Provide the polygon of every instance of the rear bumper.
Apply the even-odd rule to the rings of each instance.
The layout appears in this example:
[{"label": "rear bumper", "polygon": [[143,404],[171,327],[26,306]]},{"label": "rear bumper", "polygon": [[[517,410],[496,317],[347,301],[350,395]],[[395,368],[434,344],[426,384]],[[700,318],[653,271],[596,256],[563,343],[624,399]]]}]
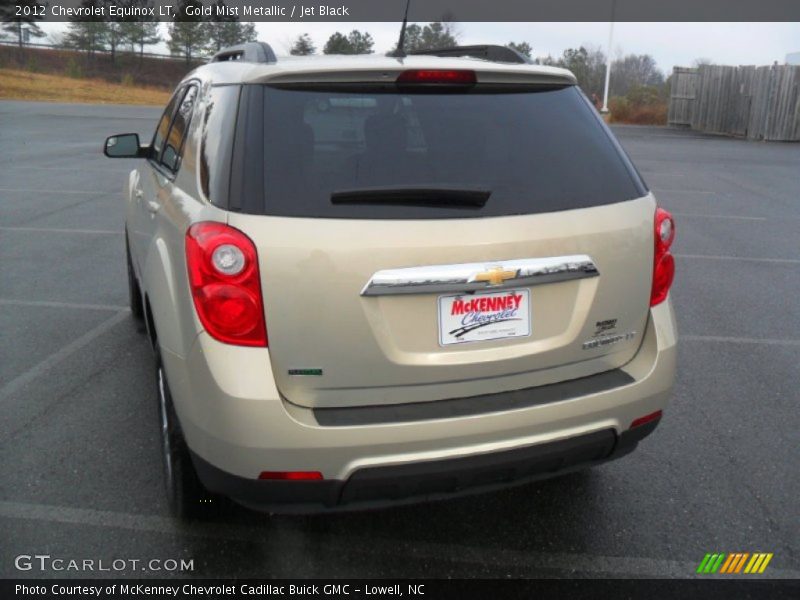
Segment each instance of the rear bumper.
[{"label": "rear bumper", "polygon": [[355,472],[346,481],[334,480],[302,482],[262,481],[239,477],[218,469],[197,455],[192,456],[201,481],[212,491],[226,495],[238,502],[253,509],[286,513],[306,513],[375,508],[406,503],[441,499],[484,492],[556,476],[618,458],[630,453],[643,438],[653,432],[660,420],[656,420],[617,435],[612,428],[561,440],[507,451],[457,458],[400,465],[365,468]]},{"label": "rear bumper", "polygon": [[[518,391],[505,392],[487,400],[491,412],[460,409],[473,404],[458,404],[458,410],[423,420],[371,418],[361,423],[352,420],[325,426],[313,410],[290,405],[281,398],[271,373],[267,349],[228,346],[222,348],[202,332],[186,358],[162,350],[176,410],[202,480],[212,489],[253,505],[281,504],[286,494],[290,503],[309,503],[320,507],[377,504],[399,499],[449,495],[463,489],[485,489],[515,481],[525,481],[615,458],[632,449],[631,437],[653,429],[648,427],[629,429],[635,419],[665,408],[673,385],[676,357],[676,330],[671,304],[666,302],[652,309],[638,354],[623,368],[626,379],[603,389],[572,388],[575,394],[555,394],[547,403],[505,402],[503,395],[518,396]],[[266,482],[256,479],[262,471],[321,471],[324,482]],[[462,475],[450,478],[449,473],[463,464],[469,464]],[[303,498],[306,486],[319,496],[310,502]],[[596,435],[607,439],[603,448],[595,447]],[[516,466],[518,451],[526,466]],[[485,458],[492,466],[476,468]],[[384,485],[383,479],[399,481]],[[431,478],[424,474],[433,468]]]}]

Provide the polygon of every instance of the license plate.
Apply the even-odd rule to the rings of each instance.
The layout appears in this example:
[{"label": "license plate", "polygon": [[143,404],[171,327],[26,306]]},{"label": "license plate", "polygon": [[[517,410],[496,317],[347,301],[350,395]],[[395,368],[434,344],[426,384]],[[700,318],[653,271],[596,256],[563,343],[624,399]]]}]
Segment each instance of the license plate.
[{"label": "license plate", "polygon": [[439,342],[442,346],[465,343],[530,336],[531,332],[531,311],[529,289],[495,291],[494,292],[444,296],[438,297],[439,333]]}]

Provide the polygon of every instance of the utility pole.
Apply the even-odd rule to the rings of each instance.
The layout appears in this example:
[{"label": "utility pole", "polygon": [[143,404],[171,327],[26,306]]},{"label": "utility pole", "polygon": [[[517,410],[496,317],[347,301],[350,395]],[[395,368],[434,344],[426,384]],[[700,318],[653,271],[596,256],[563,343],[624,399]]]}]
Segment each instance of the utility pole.
[{"label": "utility pole", "polygon": [[609,34],[607,50],[607,57],[604,88],[603,103],[601,113],[606,114],[609,112],[608,105],[608,99],[610,76],[612,55],[612,49],[614,25],[614,17],[616,0],[612,0],[611,19],[609,26]]}]

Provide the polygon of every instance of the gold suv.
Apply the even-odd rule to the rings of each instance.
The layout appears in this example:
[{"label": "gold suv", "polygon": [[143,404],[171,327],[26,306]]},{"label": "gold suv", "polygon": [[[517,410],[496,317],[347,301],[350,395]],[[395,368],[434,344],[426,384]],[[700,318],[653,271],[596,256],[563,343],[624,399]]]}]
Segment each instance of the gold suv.
[{"label": "gold suv", "polygon": [[676,357],[676,327],[669,294],[674,272],[672,222],[567,70],[529,64],[522,59],[486,60],[455,51],[399,57],[276,58],[267,44],[253,43],[225,50],[181,81],[146,146],[132,133],[108,138],[105,155],[141,159],[126,185],[126,231],[131,312],[144,323],[154,350],[163,457],[170,505],[178,516],[200,514],[221,494],[253,508],[284,511],[315,511],[435,498],[551,476],[624,455],[657,426],[673,385]]}]

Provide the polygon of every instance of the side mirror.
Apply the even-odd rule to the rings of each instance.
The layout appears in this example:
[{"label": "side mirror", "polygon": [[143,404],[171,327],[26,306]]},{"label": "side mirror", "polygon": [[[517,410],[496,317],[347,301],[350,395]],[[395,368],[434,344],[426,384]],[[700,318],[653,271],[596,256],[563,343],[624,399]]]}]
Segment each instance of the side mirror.
[{"label": "side mirror", "polygon": [[150,153],[150,146],[140,146],[138,133],[127,133],[113,136],[107,138],[104,147],[104,155],[110,158],[147,158]]}]

